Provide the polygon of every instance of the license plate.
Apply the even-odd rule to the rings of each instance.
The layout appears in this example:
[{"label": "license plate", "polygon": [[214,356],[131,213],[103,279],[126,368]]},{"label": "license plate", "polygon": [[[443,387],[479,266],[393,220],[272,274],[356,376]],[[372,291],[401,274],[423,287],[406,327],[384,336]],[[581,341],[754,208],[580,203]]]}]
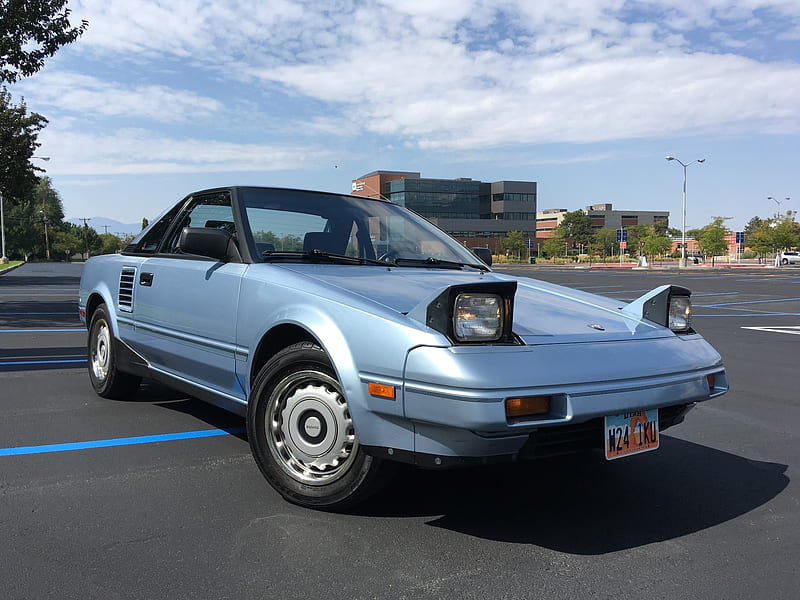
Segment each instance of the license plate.
[{"label": "license plate", "polygon": [[645,411],[634,411],[605,417],[605,455],[608,460],[624,457],[643,452],[658,449],[659,442],[658,408]]}]

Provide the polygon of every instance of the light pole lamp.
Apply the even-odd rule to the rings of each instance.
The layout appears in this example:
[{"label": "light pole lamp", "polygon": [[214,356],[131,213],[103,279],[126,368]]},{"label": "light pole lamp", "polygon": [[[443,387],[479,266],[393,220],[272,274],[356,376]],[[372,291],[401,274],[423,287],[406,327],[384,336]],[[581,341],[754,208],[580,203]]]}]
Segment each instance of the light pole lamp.
[{"label": "light pole lamp", "polygon": [[679,267],[686,268],[686,209],[687,199],[686,195],[687,181],[687,169],[689,165],[696,163],[701,163],[705,162],[705,158],[697,159],[688,163],[684,163],[678,159],[672,156],[667,156],[664,158],[668,161],[675,161],[681,165],[683,169],[683,181],[682,204],[682,244],[681,258],[679,262]]},{"label": "light pole lamp", "polygon": [[[770,196],[771,197],[767,197],[768,200],[773,200],[778,206],[778,212],[780,216],[780,214],[782,201]],[[784,197],[784,201],[788,201],[792,198],[788,197]]]}]

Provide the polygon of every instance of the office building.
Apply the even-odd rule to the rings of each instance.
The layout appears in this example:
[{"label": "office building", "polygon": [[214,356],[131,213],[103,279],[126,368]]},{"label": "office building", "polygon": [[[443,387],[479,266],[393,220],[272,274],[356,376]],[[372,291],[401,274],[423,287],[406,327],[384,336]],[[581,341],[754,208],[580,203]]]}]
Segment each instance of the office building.
[{"label": "office building", "polygon": [[520,231],[531,239],[536,235],[537,182],[513,181],[483,182],[469,178],[447,179],[422,178],[418,172],[381,171],[372,172],[352,181],[352,194],[386,199],[413,210],[469,246],[491,247],[495,252],[501,250],[500,241],[509,231]]},{"label": "office building", "polygon": [[[665,227],[669,227],[669,211],[646,211],[624,210],[613,210],[612,204],[607,203],[588,206],[585,211],[590,217],[593,230],[604,228],[615,230],[635,225],[651,225],[655,223],[663,223]],[[536,237],[541,238],[548,238],[553,236],[553,232],[563,220],[565,214],[570,211],[562,208],[548,209],[537,212]]]}]

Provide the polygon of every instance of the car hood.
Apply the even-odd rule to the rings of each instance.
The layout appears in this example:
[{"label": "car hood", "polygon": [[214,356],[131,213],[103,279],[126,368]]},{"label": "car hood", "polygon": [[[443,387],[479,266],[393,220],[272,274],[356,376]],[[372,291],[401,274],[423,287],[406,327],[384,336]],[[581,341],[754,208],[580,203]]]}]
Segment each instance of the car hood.
[{"label": "car hood", "polygon": [[671,331],[623,310],[627,303],[532,279],[513,277],[495,272],[483,272],[466,270],[415,268],[386,268],[373,266],[325,265],[300,264],[281,267],[380,304],[396,312],[408,315],[417,313],[450,285],[516,281],[517,287],[514,303],[513,331],[528,344],[612,340],[648,337],[662,337],[674,335]]}]

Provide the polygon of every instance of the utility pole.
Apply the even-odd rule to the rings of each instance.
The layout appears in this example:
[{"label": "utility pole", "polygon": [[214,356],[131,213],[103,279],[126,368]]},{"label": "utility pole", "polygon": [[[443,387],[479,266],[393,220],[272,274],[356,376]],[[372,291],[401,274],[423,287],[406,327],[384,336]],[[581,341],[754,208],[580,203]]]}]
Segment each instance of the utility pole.
[{"label": "utility pole", "polygon": [[88,237],[88,222],[92,218],[78,218],[78,220],[82,220],[84,224],[84,230],[85,252],[85,260],[88,260],[89,256]]}]

